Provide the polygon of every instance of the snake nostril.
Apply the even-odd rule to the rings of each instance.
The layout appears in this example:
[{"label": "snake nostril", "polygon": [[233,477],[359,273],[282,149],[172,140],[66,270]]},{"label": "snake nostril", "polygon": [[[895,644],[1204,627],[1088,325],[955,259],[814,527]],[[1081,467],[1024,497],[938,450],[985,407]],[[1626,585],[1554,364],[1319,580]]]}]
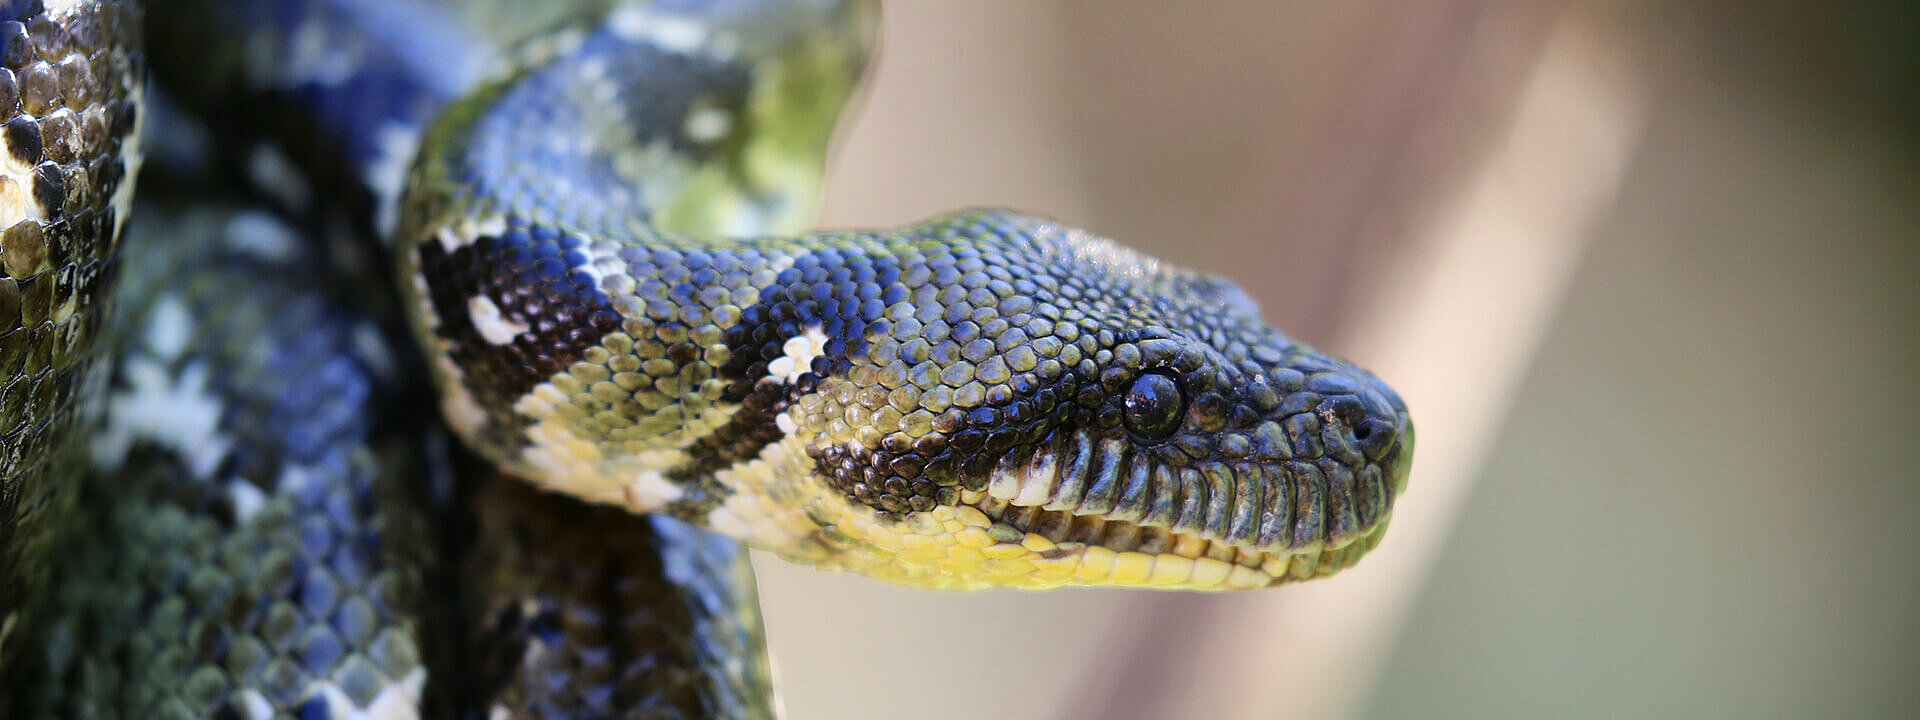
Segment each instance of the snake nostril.
[{"label": "snake nostril", "polygon": [[1378,459],[1386,455],[1398,438],[1394,421],[1372,416],[1366,416],[1352,426],[1353,436],[1364,454],[1373,459]]},{"label": "snake nostril", "polygon": [[1378,460],[1387,455],[1399,439],[1400,414],[1391,403],[1382,398],[1362,393],[1359,397],[1349,396],[1336,399],[1331,403],[1332,414],[1340,420],[1356,448],[1368,458]]}]

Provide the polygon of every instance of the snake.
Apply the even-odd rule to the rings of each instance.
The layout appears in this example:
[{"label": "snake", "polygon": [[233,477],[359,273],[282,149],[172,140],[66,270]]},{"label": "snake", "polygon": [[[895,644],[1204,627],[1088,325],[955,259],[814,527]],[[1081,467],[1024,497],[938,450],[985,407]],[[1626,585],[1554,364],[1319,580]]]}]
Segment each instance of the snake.
[{"label": "snake", "polygon": [[20,717],[767,717],[776,712],[741,544],[807,565],[925,589],[1121,587],[1209,591],[1265,587],[1333,575],[1379,543],[1410,471],[1414,431],[1404,400],[1376,375],[1269,327],[1251,296],[1223,277],[1182,268],[1041,215],[966,209],[895,229],[810,231],[830,142],[874,47],[877,5],[853,0],[587,0],[543,3],[326,0],[8,0],[0,14],[0,99],[8,151],[0,176],[0,322],[0,356],[12,378],[0,395],[0,669]]}]

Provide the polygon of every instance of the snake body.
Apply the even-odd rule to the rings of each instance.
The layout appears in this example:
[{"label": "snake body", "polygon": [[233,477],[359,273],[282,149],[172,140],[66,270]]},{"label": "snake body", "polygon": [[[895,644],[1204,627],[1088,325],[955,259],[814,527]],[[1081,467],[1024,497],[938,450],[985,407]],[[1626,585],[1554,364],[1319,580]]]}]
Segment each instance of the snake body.
[{"label": "snake body", "polygon": [[56,566],[48,540],[72,506],[78,459],[72,453],[80,408],[91,404],[98,379],[94,369],[118,259],[118,233],[126,214],[140,155],[135,145],[144,68],[138,42],[140,7],[134,2],[57,3],[51,10],[38,1],[0,1],[0,137],[0,305],[0,465],[0,666],[29,628],[21,609],[43,593]]},{"label": "snake body", "polygon": [[318,256],[267,213],[204,197],[142,203],[127,235],[119,314],[110,325],[112,369],[105,398],[106,420],[87,440],[90,470],[82,475],[76,516],[58,547],[58,577],[45,610],[45,690],[24,717],[103,718],[257,716],[264,710],[343,718],[354,708],[387,715],[418,702],[427,674],[423,652],[424,570],[432,547],[422,487],[406,481],[424,474],[403,430],[390,424],[400,375],[367,314],[355,310],[334,276],[309,272]]},{"label": "snake body", "polygon": [[[17,539],[0,547],[23,591],[0,598],[0,618],[32,630],[0,650],[0,671],[51,689],[14,705],[30,716],[443,717],[764,716],[772,711],[751,588],[738,550],[695,525],[812,565],[932,588],[1127,586],[1212,590],[1276,584],[1337,573],[1378,543],[1410,465],[1413,432],[1403,402],[1375,376],[1266,327],[1250,298],[1226,280],[1172,266],[1045,218],[995,210],[962,211],[899,230],[795,234],[808,225],[828,140],[871,47],[875,13],[870,2],[673,0],[543,3],[323,0],[185,0],[147,9],[157,76],[211,127],[210,160],[177,206],[152,209],[155,254],[130,264],[111,399],[89,453],[96,470],[1,474]],[[95,97],[101,129],[129,135],[140,113],[139,6],[117,2],[0,3],[0,11],[96,40],[82,55],[119,84]],[[123,184],[139,159],[110,131],[81,141],[97,150],[93,260],[110,279]],[[51,467],[82,394],[6,408],[20,466]],[[158,387],[227,406],[200,436],[175,423],[128,431],[125,408],[151,402]],[[401,325],[417,336],[445,424],[482,460],[437,451],[431,418],[406,408],[421,386]],[[66,314],[22,312],[23,327],[101,312],[78,300]],[[390,251],[397,298],[375,283]],[[62,383],[88,388],[81,351]],[[70,559],[75,572],[49,584],[49,568]],[[137,584],[140,603],[113,599]]]}]

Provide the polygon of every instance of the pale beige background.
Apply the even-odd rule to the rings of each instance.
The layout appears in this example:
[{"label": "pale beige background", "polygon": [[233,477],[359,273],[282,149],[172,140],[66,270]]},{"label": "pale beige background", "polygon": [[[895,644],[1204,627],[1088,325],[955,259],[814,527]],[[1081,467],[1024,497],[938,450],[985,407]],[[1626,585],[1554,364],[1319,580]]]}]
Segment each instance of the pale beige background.
[{"label": "pale beige background", "polygon": [[[1881,79],[1859,27],[1791,6],[1528,2],[912,2],[888,4],[878,74],[834,168],[829,224],[892,224],[962,205],[1006,205],[1045,212],[1179,262],[1228,274],[1250,288],[1278,324],[1310,341],[1343,350],[1390,258],[1401,262],[1511,129],[1526,84],[1545,47],[1572,25],[1611,63],[1600,86],[1641,90],[1599,99],[1637,119],[1616,198],[1601,197],[1577,240],[1590,242],[1526,372],[1493,380],[1519,393],[1489,442],[1451,539],[1433,541],[1438,559],[1373,669],[1331,673],[1357,698],[1332,714],[1373,717],[1914,717],[1920,708],[1920,562],[1914,559],[1920,347],[1920,183],[1912,127],[1884,97],[1915,89],[1912,78]],[[1297,716],[1287,698],[1325,690],[1260,668],[1298,667],[1314,651],[1250,628],[1241,642],[1213,625],[1255,603],[1285,614],[1291,589],[1233,598],[1118,592],[948,595],[909,591],[760,561],[761,588],[787,709],[792,718],[1273,718]],[[1312,591],[1333,598],[1370,580],[1363,566]],[[1444,504],[1417,464],[1406,504]],[[1409,395],[1424,441],[1457,419],[1429,414]]]}]

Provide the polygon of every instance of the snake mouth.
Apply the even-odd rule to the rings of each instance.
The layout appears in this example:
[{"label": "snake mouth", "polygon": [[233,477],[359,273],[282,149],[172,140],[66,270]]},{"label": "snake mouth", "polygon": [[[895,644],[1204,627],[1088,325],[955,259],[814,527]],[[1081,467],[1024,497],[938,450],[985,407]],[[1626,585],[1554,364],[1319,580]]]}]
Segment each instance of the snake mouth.
[{"label": "snake mouth", "polygon": [[1347,544],[1334,548],[1319,547],[1296,550],[1255,548],[1162,527],[1146,527],[1135,523],[1028,506],[1016,506],[980,493],[962,492],[962,503],[980,511],[993,525],[988,535],[1000,543],[1020,546],[1052,561],[1072,560],[1072,584],[1154,587],[1194,590],[1221,590],[1264,587],[1331,575],[1356,563],[1384,535],[1385,519]]},{"label": "snake mouth", "polygon": [[998,546],[1018,546],[1052,565],[1056,574],[1072,573],[1067,583],[1209,590],[1261,587],[1326,576],[1350,566],[1379,542],[1390,515],[1390,503],[1405,478],[1404,452],[1355,463],[1329,456],[1276,463],[1201,463],[1179,468],[1162,462],[1123,439],[1103,439],[1078,434],[1026,457],[1002,460],[983,489],[960,491],[960,504],[984,515],[988,535]]}]

